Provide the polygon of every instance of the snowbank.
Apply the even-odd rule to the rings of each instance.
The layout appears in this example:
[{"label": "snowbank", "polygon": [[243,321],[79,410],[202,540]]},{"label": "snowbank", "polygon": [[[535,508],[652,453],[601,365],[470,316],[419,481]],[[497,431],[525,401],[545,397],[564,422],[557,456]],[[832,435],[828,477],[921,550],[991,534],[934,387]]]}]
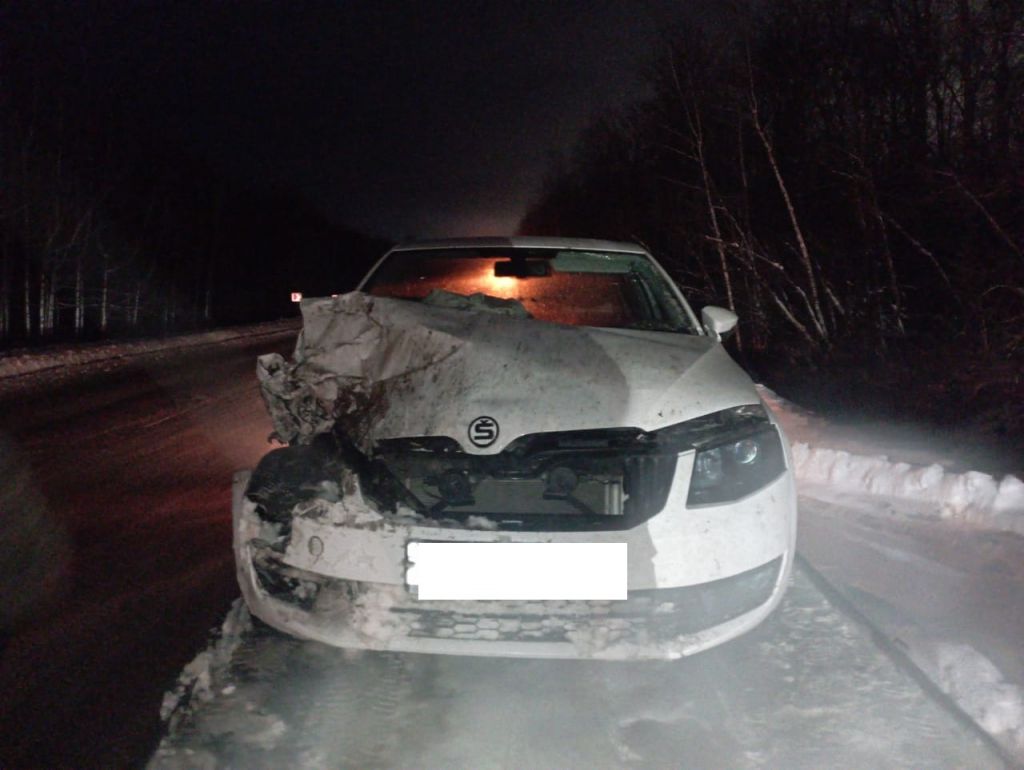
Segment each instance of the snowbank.
[{"label": "snowbank", "polygon": [[960,706],[980,727],[1006,744],[1016,756],[1024,756],[1024,691],[1019,687],[1006,681],[1002,673],[990,660],[968,644],[937,642],[910,653],[912,658],[939,687],[956,701]]},{"label": "snowbank", "polygon": [[[909,502],[914,513],[961,521],[988,529],[1024,534],[1024,482],[1009,474],[1000,480],[988,474],[975,471],[960,473],[950,472],[936,462],[925,465],[903,461],[888,454],[861,454],[833,446],[825,421],[781,398],[763,386],[759,386],[763,398],[776,414],[793,443],[792,450],[798,484],[805,489],[821,486],[833,492],[889,497]],[[857,446],[871,450],[862,440]]]},{"label": "snowbank", "polygon": [[916,513],[935,513],[942,518],[960,520],[991,529],[1024,534],[1024,482],[1011,475],[999,480],[982,472],[950,473],[937,464],[922,467],[891,460],[886,455],[866,456],[796,442],[792,447],[798,484],[822,484],[836,491],[906,499],[914,502]]},{"label": "snowbank", "polygon": [[69,344],[36,349],[21,349],[0,353],[0,379],[20,376],[58,368],[88,364],[169,350],[222,343],[241,338],[254,337],[298,330],[298,319],[286,319],[277,321],[233,327],[165,338],[128,341]]},{"label": "snowbank", "polygon": [[235,599],[220,628],[212,634],[213,638],[208,647],[197,655],[180,673],[174,689],[165,693],[160,710],[161,720],[168,723],[169,732],[173,732],[180,719],[192,709],[196,703],[212,700],[215,694],[213,690],[215,674],[225,671],[244,634],[253,628],[251,618],[243,599]]}]

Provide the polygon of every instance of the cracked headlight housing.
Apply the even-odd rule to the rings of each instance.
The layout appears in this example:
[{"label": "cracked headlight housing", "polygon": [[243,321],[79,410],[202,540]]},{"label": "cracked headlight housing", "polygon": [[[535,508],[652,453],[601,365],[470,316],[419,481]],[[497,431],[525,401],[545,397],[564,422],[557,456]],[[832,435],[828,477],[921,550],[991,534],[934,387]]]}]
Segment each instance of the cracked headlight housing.
[{"label": "cracked headlight housing", "polygon": [[680,451],[696,449],[687,502],[687,507],[733,502],[759,490],[779,477],[786,469],[780,434],[761,405],[745,405],[715,413],[666,428],[656,432],[659,444]]}]

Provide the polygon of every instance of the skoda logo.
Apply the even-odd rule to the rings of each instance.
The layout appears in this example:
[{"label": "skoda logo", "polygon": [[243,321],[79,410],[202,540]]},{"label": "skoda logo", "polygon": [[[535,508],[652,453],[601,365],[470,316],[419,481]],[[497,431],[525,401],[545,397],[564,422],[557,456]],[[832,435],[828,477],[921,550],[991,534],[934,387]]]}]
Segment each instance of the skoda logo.
[{"label": "skoda logo", "polygon": [[499,433],[499,427],[496,420],[487,416],[482,416],[473,420],[470,424],[468,430],[468,435],[471,442],[476,446],[482,448],[492,445],[497,440]]}]

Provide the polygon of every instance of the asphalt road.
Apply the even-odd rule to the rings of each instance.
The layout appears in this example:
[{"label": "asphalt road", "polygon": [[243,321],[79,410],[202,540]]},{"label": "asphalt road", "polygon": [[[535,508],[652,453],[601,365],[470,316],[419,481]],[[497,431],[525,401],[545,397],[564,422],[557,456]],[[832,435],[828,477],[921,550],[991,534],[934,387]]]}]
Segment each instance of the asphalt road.
[{"label": "asphalt road", "polygon": [[[46,498],[47,531],[62,534],[69,547],[62,552],[59,536],[40,541],[24,537],[35,553],[26,554],[10,531],[3,533],[1,560],[31,559],[44,565],[55,590],[14,633],[0,657],[0,767],[130,767],[143,765],[160,738],[159,708],[164,691],[172,685],[180,669],[205,645],[209,629],[218,623],[237,594],[231,555],[230,486],[232,471],[252,465],[266,450],[270,424],[257,391],[254,356],[267,351],[287,352],[293,346],[294,332],[90,367],[66,376],[52,373],[0,384],[0,430],[32,469],[32,483]],[[32,587],[0,585],[6,603]]]}]

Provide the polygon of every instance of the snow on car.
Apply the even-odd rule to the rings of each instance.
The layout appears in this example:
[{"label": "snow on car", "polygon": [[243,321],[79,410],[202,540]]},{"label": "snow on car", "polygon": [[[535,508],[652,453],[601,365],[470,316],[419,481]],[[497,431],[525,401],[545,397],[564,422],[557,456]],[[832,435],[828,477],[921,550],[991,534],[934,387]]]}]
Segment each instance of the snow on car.
[{"label": "snow on car", "polygon": [[[591,240],[517,237],[506,239],[462,239],[397,245],[376,264],[356,291],[333,298],[301,300],[303,326],[291,362],[276,353],[258,359],[259,382],[279,440],[289,445],[268,453],[253,472],[239,472],[234,485],[234,545],[241,592],[254,615],[288,634],[345,647],[441,653],[543,657],[678,658],[719,644],[754,628],[779,603],[793,564],[796,529],[796,497],[787,440],[750,381],[719,343],[737,321],[727,309],[705,307],[699,321],[682,294],[653,257],[638,245]],[[428,571],[420,560],[430,553],[450,583],[471,588],[466,598],[423,598]],[[608,575],[621,568],[622,594],[587,590],[603,573],[599,562],[622,554],[623,564],[606,563]]]}]

